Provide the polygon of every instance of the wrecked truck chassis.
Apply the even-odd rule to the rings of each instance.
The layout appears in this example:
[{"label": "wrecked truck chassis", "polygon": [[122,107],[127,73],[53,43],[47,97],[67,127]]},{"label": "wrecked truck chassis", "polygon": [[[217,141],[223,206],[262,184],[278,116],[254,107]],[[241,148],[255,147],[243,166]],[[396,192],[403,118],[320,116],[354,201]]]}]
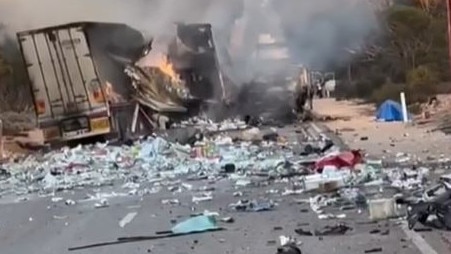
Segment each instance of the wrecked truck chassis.
[{"label": "wrecked truck chassis", "polygon": [[432,215],[436,215],[437,219],[441,226],[451,231],[451,200],[446,205],[435,203],[422,203],[408,206],[407,219],[409,229],[413,229],[417,222],[419,222],[424,225],[428,225],[428,218]]},{"label": "wrecked truck chassis", "polygon": [[407,207],[407,220],[409,229],[413,229],[417,222],[427,226],[432,226],[428,221],[428,218],[433,215],[435,215],[437,219],[438,224],[433,224],[433,226],[448,229],[446,230],[451,230],[451,190],[447,189],[444,193],[434,197],[429,201],[422,200],[410,201],[406,201]]}]

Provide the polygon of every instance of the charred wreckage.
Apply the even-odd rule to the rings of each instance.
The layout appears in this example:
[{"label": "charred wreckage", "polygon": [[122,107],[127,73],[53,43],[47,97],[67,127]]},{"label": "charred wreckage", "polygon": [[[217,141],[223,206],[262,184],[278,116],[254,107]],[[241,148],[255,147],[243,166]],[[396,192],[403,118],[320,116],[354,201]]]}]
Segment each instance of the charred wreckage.
[{"label": "charred wreckage", "polygon": [[172,119],[197,115],[203,112],[212,112],[223,107],[225,92],[224,81],[220,69],[210,24],[177,24],[174,38],[163,43],[155,38],[148,43],[140,32],[124,24],[81,22],[21,32],[17,36],[28,75],[39,126],[42,130],[46,142],[65,142],[86,138],[112,136],[124,138],[134,135],[148,134],[153,130],[166,127]]}]

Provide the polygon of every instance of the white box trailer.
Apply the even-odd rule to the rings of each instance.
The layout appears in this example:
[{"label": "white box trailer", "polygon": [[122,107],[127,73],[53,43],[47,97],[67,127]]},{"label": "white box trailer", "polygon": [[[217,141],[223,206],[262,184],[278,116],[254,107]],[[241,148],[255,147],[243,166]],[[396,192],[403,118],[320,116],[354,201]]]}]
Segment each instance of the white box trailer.
[{"label": "white box trailer", "polygon": [[16,33],[29,78],[38,124],[43,131],[44,137],[46,142],[73,140],[108,134],[113,131],[111,115],[107,98],[103,86],[108,82],[113,85],[115,91],[126,97],[130,86],[128,77],[123,73],[124,63],[117,62],[118,54],[126,57],[137,57],[144,44],[144,39],[141,33],[125,25],[120,24],[81,22]]}]

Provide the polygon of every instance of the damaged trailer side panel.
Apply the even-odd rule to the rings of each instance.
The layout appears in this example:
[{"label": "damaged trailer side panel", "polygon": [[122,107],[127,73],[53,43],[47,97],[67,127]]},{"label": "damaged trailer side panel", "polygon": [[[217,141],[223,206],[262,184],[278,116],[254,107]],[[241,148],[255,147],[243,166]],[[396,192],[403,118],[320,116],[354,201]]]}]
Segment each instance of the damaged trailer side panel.
[{"label": "damaged trailer side panel", "polygon": [[94,65],[83,29],[80,27],[70,27],[51,31],[43,31],[19,33],[18,35],[31,83],[39,122],[41,123],[61,117],[82,111],[87,111],[93,109],[106,109],[106,105],[104,100],[96,100],[95,97],[90,96],[90,92],[95,86],[100,87],[98,75],[95,70]]},{"label": "damaged trailer side panel", "polygon": [[[130,87],[124,83],[130,81],[122,71],[123,63],[118,63],[113,54],[118,52],[125,51],[124,57],[133,57],[136,50],[123,50],[115,45],[121,45],[111,37],[126,39],[129,34],[120,35],[127,26],[120,24],[112,24],[81,22],[17,33],[17,36],[27,70],[39,126],[43,130],[45,142],[58,141],[65,141],[107,134],[112,131],[108,97],[103,87],[108,83],[113,84],[118,88]],[[137,36],[137,30],[133,39],[137,39],[132,45],[141,43],[140,50],[144,39]],[[121,91],[124,95],[126,98],[126,91]],[[99,34],[105,36],[100,39]]]}]

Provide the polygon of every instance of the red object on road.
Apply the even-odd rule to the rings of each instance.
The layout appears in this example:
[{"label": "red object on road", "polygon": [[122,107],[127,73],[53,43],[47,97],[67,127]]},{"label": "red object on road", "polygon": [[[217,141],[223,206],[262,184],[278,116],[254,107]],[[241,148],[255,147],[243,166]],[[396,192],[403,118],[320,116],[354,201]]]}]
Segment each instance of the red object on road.
[{"label": "red object on road", "polygon": [[343,152],[337,155],[333,155],[325,157],[319,160],[315,163],[315,171],[319,173],[322,173],[324,167],[327,166],[333,166],[337,168],[338,169],[345,167],[352,168],[357,164],[362,162],[363,157],[360,151],[358,150],[351,150],[353,151],[349,151]]}]

